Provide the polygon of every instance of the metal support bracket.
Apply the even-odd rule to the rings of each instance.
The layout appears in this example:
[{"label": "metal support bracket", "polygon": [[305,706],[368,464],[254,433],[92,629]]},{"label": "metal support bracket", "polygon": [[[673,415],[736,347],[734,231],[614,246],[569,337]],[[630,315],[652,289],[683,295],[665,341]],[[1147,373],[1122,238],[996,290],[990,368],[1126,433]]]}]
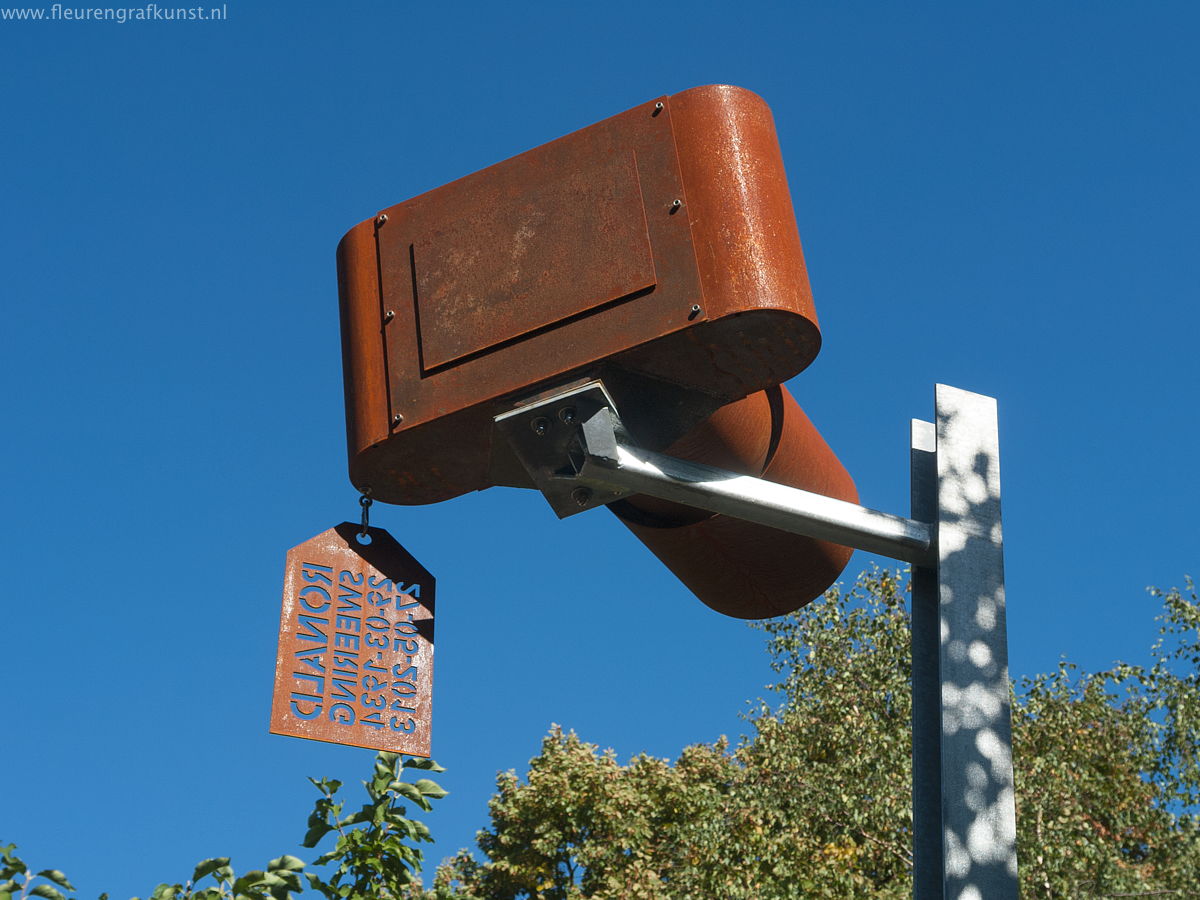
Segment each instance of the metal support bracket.
[{"label": "metal support bracket", "polygon": [[[587,383],[517,407],[494,418],[496,430],[507,441],[535,484],[560,519],[630,496],[634,491],[615,485],[586,482],[580,478],[585,432],[591,436],[592,446],[601,451],[615,452],[616,433],[619,423],[612,398],[599,380]],[[589,426],[602,412],[608,425],[597,428],[597,423]]]},{"label": "metal support bracket", "polygon": [[932,525],[768,481],[670,457],[638,447],[622,426],[615,406],[599,381],[591,383],[520,407],[495,418],[496,424],[556,513],[563,517],[637,493],[747,520],[784,531],[819,538],[918,564],[930,564],[935,555]]}]

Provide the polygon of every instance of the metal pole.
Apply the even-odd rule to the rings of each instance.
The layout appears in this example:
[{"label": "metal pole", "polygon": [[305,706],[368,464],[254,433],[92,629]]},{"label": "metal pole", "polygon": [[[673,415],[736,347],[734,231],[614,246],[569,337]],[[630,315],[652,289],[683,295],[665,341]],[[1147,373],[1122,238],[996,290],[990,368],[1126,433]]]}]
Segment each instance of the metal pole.
[{"label": "metal pole", "polygon": [[[932,572],[918,570],[914,582],[914,754],[938,754],[940,816],[930,809],[931,758],[914,759],[914,857],[924,867],[940,862],[940,891],[927,867],[914,874],[916,897],[941,897],[950,900],[1016,900],[1018,893],[1015,818],[1000,500],[998,433],[995,399],[938,384],[936,391],[936,434],[937,508],[936,617],[931,604]],[[930,499],[921,486],[928,482],[927,422],[914,429],[922,446],[914,449],[914,493],[923,513]],[[929,655],[935,647],[940,729],[938,748],[932,748],[933,661]],[[940,817],[941,848],[934,853],[930,830]]]},{"label": "metal pole", "polygon": [[[912,694],[913,895],[916,900],[940,900],[943,896],[943,877],[941,787],[941,690],[939,658],[940,628],[938,609],[937,564],[913,567],[911,579],[912,617],[911,626]],[[911,423],[910,445],[911,513],[914,519],[929,522],[937,521],[938,496],[936,426],[932,423],[914,419]]]},{"label": "metal pole", "polygon": [[829,540],[911,562],[932,562],[933,531],[928,524],[750,476],[744,476],[627,445],[619,439],[605,451],[613,456],[596,456],[590,443],[578,469],[580,482],[639,493],[747,520],[788,532]]}]

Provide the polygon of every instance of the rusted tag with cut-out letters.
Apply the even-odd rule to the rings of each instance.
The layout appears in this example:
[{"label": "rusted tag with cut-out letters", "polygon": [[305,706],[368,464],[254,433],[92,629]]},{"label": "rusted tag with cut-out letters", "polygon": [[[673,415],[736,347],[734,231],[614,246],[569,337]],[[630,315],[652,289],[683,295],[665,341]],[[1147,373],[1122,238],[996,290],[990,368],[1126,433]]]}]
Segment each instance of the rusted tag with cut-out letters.
[{"label": "rusted tag with cut-out letters", "polygon": [[371,543],[360,543],[361,526],[346,522],[292,548],[287,555],[270,729],[273,733],[426,757],[430,756],[431,696],[434,642],[434,578],[384,529],[366,528]]}]

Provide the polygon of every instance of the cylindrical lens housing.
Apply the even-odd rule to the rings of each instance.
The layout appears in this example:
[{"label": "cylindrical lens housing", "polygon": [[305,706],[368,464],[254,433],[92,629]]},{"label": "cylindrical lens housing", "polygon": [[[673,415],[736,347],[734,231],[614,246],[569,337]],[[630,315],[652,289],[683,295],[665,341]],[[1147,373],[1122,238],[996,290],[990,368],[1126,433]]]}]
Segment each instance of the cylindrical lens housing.
[{"label": "cylindrical lens housing", "polygon": [[[611,504],[609,508],[699,599],[714,610],[737,618],[758,619],[780,615],[798,609],[817,597],[837,579],[850,559],[851,548],[640,495]],[[790,393],[782,385],[753,394],[722,408],[667,449],[666,454],[852,502],[859,500],[853,480]]]}]

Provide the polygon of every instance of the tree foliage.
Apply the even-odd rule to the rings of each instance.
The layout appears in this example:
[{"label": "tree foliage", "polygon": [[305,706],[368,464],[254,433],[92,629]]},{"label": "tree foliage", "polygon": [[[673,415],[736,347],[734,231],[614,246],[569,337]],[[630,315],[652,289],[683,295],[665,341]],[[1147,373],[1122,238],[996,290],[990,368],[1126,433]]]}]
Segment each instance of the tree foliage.
[{"label": "tree foliage", "polygon": [[1018,833],[1023,895],[1036,898],[1070,895],[1116,896],[1161,891],[1196,897],[1200,874],[1200,604],[1190,580],[1185,591],[1150,592],[1163,603],[1158,639],[1152,648],[1150,666],[1119,663],[1106,671],[1088,674],[1064,660],[1054,673],[1023,679],[1014,713],[1014,758],[1018,795]]},{"label": "tree foliage", "polygon": [[[490,806],[491,826],[478,834],[482,861],[464,852],[438,870],[435,896],[499,900],[574,900],[578,898],[662,898],[907,897],[911,895],[911,693],[907,586],[896,573],[876,570],[796,614],[761,624],[777,679],[773,702],[760,701],[749,717],[753,732],[733,748],[723,741],[686,748],[674,763],[642,755],[621,766],[614,755],[555,727],[524,778],[502,773]],[[1200,604],[1189,581],[1187,591],[1153,592],[1164,608],[1151,666],[1121,665],[1090,675],[1065,662],[1052,674],[1024,680],[1014,695],[1014,740],[1022,894],[1027,897],[1164,895],[1195,896],[1200,870],[1200,682]]]},{"label": "tree foliage", "polygon": [[[400,779],[398,754],[382,752],[377,756],[372,779],[363,783],[369,798],[357,811],[343,816],[343,804],[334,799],[342,783],[334,780],[311,779],[322,795],[309,818],[303,847],[315,847],[328,835],[336,831],[338,837],[333,847],[314,861],[315,866],[333,866],[332,877],[328,882],[314,872],[306,874],[311,886],[330,900],[347,897],[400,897],[422,867],[423,853],[407,841],[433,841],[428,828],[421,822],[407,818],[403,801],[408,801],[428,812],[431,808],[430,800],[445,797],[447,792],[430,779],[422,778],[411,784]],[[441,772],[445,770],[430,759],[405,758],[399,766]]]},{"label": "tree foliage", "polygon": [[[368,799],[354,812],[344,813],[344,803],[336,798],[342,782],[328,779],[310,779],[321,794],[308,820],[303,846],[313,849],[330,835],[337,834],[333,847],[314,860],[311,868],[296,856],[286,855],[270,861],[264,870],[251,870],[238,877],[226,856],[200,861],[187,882],[160,883],[149,896],[149,900],[286,900],[310,887],[330,900],[358,898],[365,900],[398,900],[409,895],[409,888],[418,885],[424,855],[412,842],[433,841],[424,823],[407,817],[406,802],[428,812],[432,801],[448,793],[427,777],[411,783],[402,780],[403,768],[444,772],[436,762],[381,751],[376,757],[371,778],[363,782]],[[32,897],[54,900],[69,900],[60,888],[74,893],[75,888],[59,870],[44,870],[32,875],[24,861],[15,855],[16,845],[0,846],[0,900],[27,900]]]},{"label": "tree foliage", "polygon": [[[407,816],[407,804],[425,810],[446,792],[430,779],[402,780],[403,768],[443,771],[433,762],[379,753],[361,806],[347,813],[337,780],[313,779],[318,792],[303,846],[334,843],[309,866],[291,855],[237,877],[227,858],[204,860],[186,883],[160,884],[149,900],[283,900],[310,888],[329,900],[603,900],[909,897],[912,883],[910,634],[903,579],[896,573],[875,569],[796,614],[760,624],[777,681],[747,715],[751,733],[732,746],[724,739],[685,748],[673,762],[641,754],[622,766],[613,754],[554,726],[524,777],[503,772],[489,806],[490,826],[479,833],[480,858],[464,850],[440,867],[429,890],[418,880],[428,828]],[[1160,628],[1148,665],[1121,664],[1090,674],[1065,661],[1052,673],[1022,680],[1013,693],[1013,734],[1022,897],[1196,896],[1200,875],[1200,604],[1190,580],[1183,590],[1150,592],[1161,605]],[[0,900],[67,900],[74,888],[61,871],[46,869],[33,874],[10,845],[0,847]]]}]

